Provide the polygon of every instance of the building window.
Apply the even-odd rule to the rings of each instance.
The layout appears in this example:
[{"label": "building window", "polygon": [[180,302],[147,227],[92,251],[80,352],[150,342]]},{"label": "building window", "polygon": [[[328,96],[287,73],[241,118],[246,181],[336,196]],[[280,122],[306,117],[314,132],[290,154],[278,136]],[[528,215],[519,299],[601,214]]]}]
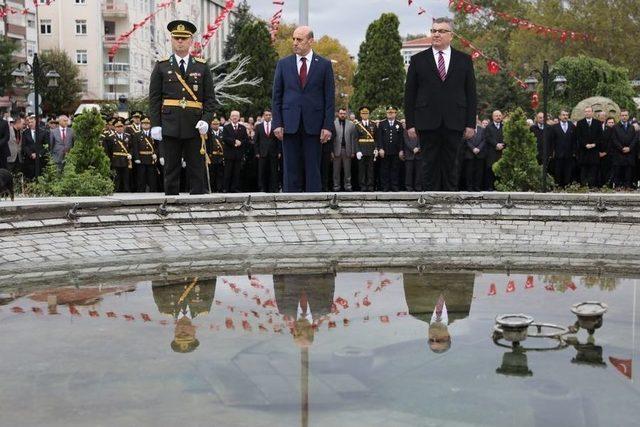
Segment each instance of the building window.
[{"label": "building window", "polygon": [[51,20],[44,20],[44,19],[40,21],[40,33],[43,34],[50,34],[52,33],[52,29]]},{"label": "building window", "polygon": [[82,92],[88,92],[88,80],[86,79],[80,79],[81,88]]},{"label": "building window", "polygon": [[75,21],[76,25],[76,35],[86,35],[87,33],[87,25],[86,20],[77,20]]},{"label": "building window", "polygon": [[35,28],[35,21],[31,19],[29,19],[28,18],[27,23],[28,28]]},{"label": "building window", "polygon": [[76,63],[79,64],[86,64],[88,63],[87,58],[87,50],[76,50]]},{"label": "building window", "polygon": [[86,0],[75,0],[75,4],[82,4],[82,5],[86,4]]}]

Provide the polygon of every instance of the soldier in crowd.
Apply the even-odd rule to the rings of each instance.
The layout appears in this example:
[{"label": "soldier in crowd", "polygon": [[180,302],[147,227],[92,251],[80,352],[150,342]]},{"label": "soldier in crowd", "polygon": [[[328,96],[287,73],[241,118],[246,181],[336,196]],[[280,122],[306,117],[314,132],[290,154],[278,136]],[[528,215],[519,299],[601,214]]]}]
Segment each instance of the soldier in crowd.
[{"label": "soldier in crowd", "polygon": [[158,172],[156,165],[158,160],[156,143],[150,135],[151,121],[147,116],[141,119],[141,127],[139,132],[131,136],[132,140],[132,155],[136,168],[136,183],[138,192],[146,192],[148,187],[150,192],[157,192],[157,178]]},{"label": "soldier in crowd", "polygon": [[378,124],[376,143],[376,147],[378,151],[378,156],[380,160],[380,169],[381,191],[400,191],[400,174],[402,165],[400,158],[400,154],[404,155],[403,151],[404,147],[404,128],[396,118],[397,111],[395,107],[389,106],[386,111],[387,115],[387,119],[382,121]]},{"label": "soldier in crowd", "polygon": [[279,188],[278,177],[278,165],[281,154],[281,142],[273,133],[272,112],[268,109],[263,112],[262,122],[254,127],[256,156],[258,159],[258,181],[260,191],[273,193],[278,192]]},{"label": "soldier in crowd", "polygon": [[186,278],[177,282],[161,283],[156,282],[152,283],[152,290],[154,301],[160,313],[171,316],[175,323],[174,338],[171,343],[171,349],[178,353],[187,353],[192,352],[200,345],[196,335],[196,328],[191,321],[198,316],[208,314],[211,310],[215,293],[216,277],[204,280]]},{"label": "soldier in crowd", "polygon": [[360,191],[374,191],[374,162],[378,154],[376,147],[375,136],[377,132],[376,126],[373,122],[369,120],[369,114],[370,112],[368,107],[361,107],[359,110],[361,120],[354,123],[358,132],[358,139],[356,145],[356,156],[359,162],[358,166],[359,174]]},{"label": "soldier in crowd", "polygon": [[423,173],[423,159],[418,138],[410,138],[405,126],[404,133],[404,144],[402,160],[404,160],[405,168],[405,187],[406,191],[422,191]]},{"label": "soldier in crowd", "polygon": [[598,185],[598,169],[600,161],[598,151],[598,145],[601,141],[603,134],[601,122],[594,118],[592,107],[589,106],[584,109],[585,117],[577,122],[576,127],[576,137],[578,153],[578,159],[580,167],[580,184],[593,188]]},{"label": "soldier in crowd", "polygon": [[125,132],[125,128],[124,119],[120,118],[114,120],[115,133],[107,139],[107,154],[111,160],[111,166],[115,173],[114,182],[116,192],[130,192],[130,172],[132,168],[132,157],[131,153],[132,143],[131,136]]},{"label": "soldier in crowd", "polygon": [[503,133],[503,116],[501,111],[496,110],[492,114],[492,122],[486,127],[484,132],[485,138],[485,143],[487,152],[486,159],[486,165],[484,173],[484,190],[489,191],[495,190],[495,175],[492,168],[493,164],[499,160],[502,156],[502,153],[506,146]]},{"label": "soldier in crowd", "polygon": [[210,160],[209,169],[209,176],[211,188],[213,192],[219,193],[223,192],[224,176],[224,156],[222,136],[222,130],[220,127],[220,121],[216,118],[214,118],[211,123],[211,128],[209,133],[209,137],[207,141],[207,151]]},{"label": "soldier in crowd", "polygon": [[487,147],[485,141],[485,137],[484,133],[487,126],[489,126],[489,121],[485,119],[476,126],[476,132],[473,138],[464,141],[463,154],[463,161],[464,181],[465,187],[467,191],[483,191],[484,175],[486,168]]},{"label": "soldier in crowd", "polygon": [[230,113],[230,121],[223,127],[222,138],[224,145],[224,160],[225,164],[224,173],[224,192],[229,193],[235,193],[240,192],[241,167],[245,145],[249,144],[249,138],[246,127],[239,123],[240,114],[237,110]]},{"label": "soldier in crowd", "polygon": [[130,115],[129,124],[124,130],[132,136],[134,136],[138,133],[140,133],[142,129],[141,124],[141,120],[144,114],[142,111],[137,110],[131,112],[131,117]]},{"label": "soldier in crowd", "polygon": [[630,189],[633,185],[633,175],[635,171],[636,153],[638,142],[638,133],[629,120],[629,114],[628,110],[622,110],[620,114],[620,122],[613,128],[612,141],[612,146],[614,166],[615,171],[614,176],[614,184],[616,188],[625,188]]},{"label": "soldier in crowd", "polygon": [[149,90],[149,113],[152,124],[151,134],[153,139],[162,141],[165,172],[165,195],[175,195],[179,193],[180,185],[181,165],[186,165],[186,174],[189,178],[189,190],[191,194],[202,194],[206,192],[206,175],[204,165],[203,138],[208,132],[209,124],[213,117],[217,105],[211,71],[205,59],[197,58],[189,54],[196,28],[192,23],[180,20],[169,22],[167,29],[171,33],[172,55],[157,62],[151,75]]}]

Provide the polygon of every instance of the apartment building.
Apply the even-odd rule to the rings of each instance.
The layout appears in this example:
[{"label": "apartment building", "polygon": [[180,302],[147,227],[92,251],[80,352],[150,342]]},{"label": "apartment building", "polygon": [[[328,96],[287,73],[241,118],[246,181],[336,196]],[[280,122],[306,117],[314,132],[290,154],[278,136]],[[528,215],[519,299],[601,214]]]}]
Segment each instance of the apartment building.
[{"label": "apartment building", "polygon": [[[132,34],[130,39],[122,44],[113,58],[109,58],[109,51],[116,42],[119,35],[133,28],[134,24],[141,22],[144,18],[158,10],[158,5],[167,0],[58,0],[48,6],[38,7],[39,50],[60,49],[66,51],[70,58],[79,66],[83,85],[83,100],[116,100],[122,95],[132,99],[146,95],[151,71],[157,59],[167,56],[171,51],[169,35],[165,25],[173,19],[186,19],[196,24],[200,35],[202,30],[212,23],[224,7],[224,0],[181,0],[162,10],[151,20]],[[212,62],[221,60],[224,40],[229,31],[228,18],[205,49],[204,56]],[[43,3],[47,0],[37,0]]]}]

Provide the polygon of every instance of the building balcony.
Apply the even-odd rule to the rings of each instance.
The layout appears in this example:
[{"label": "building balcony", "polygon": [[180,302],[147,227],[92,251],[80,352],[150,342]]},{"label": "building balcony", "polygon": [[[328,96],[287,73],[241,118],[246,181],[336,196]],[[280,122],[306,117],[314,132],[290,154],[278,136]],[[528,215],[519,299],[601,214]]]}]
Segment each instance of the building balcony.
[{"label": "building balcony", "polygon": [[[104,47],[108,49],[115,45],[118,36],[114,34],[107,34],[103,36],[103,41]],[[120,48],[125,48],[126,50],[129,46],[129,45],[128,41],[125,41],[120,44]]]},{"label": "building balcony", "polygon": [[105,63],[102,69],[106,72],[129,72],[130,70],[130,64],[128,63],[115,62],[111,62],[109,63]]},{"label": "building balcony", "polygon": [[126,18],[128,15],[128,8],[127,4],[123,4],[117,1],[111,0],[106,0],[102,7],[102,13],[104,18]]},{"label": "building balcony", "polygon": [[129,85],[129,79],[126,77],[114,77],[106,76],[104,80],[104,84],[110,86],[114,85],[115,86],[125,86]]}]

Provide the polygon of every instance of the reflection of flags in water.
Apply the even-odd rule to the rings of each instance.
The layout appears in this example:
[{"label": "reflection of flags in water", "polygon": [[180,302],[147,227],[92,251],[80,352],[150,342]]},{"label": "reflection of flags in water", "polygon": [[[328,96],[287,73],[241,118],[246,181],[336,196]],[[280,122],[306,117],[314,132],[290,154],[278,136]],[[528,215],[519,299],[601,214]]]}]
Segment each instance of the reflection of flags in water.
[{"label": "reflection of flags in water", "polygon": [[448,325],[448,315],[445,301],[443,296],[440,295],[437,302],[431,319],[431,323],[438,322],[443,324]]},{"label": "reflection of flags in water", "polygon": [[619,359],[612,357],[608,357],[613,366],[621,373],[628,378],[632,380],[632,359]]},{"label": "reflection of flags in water", "polygon": [[297,320],[302,318],[306,319],[309,323],[313,322],[311,311],[308,302],[307,297],[305,292],[303,292],[298,303],[297,312]]}]

